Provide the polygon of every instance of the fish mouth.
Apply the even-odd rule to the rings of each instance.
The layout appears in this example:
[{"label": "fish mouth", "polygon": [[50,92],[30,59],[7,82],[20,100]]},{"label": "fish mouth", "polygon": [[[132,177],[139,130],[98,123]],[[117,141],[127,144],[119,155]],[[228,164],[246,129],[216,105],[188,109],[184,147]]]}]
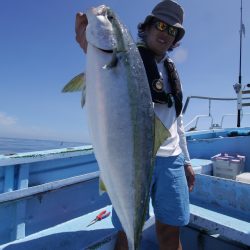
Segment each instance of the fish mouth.
[{"label": "fish mouth", "polygon": [[106,49],[96,48],[103,52],[108,53],[112,53],[116,50],[112,49],[108,50],[110,49]]},{"label": "fish mouth", "polygon": [[101,5],[97,7],[93,7],[91,10],[94,15],[102,15],[106,16],[108,12],[109,7],[108,9],[108,7],[104,5]]},{"label": "fish mouth", "polygon": [[101,50],[105,52],[112,53],[113,51],[116,47],[116,40],[114,36],[113,26],[112,22],[112,18],[114,18],[113,13],[111,9],[105,5],[100,5],[102,6],[94,7],[88,10],[86,14],[88,19],[88,25],[86,29],[86,36],[88,43]]}]

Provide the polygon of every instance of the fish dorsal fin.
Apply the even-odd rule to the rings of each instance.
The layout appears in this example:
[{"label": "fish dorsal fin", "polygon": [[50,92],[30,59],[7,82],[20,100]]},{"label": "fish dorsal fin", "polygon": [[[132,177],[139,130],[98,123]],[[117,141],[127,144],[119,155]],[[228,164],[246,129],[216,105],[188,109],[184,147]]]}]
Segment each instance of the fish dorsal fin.
[{"label": "fish dorsal fin", "polygon": [[154,152],[154,157],[155,157],[158,150],[164,141],[171,136],[170,132],[169,131],[164,125],[159,118],[155,115],[155,136],[154,149],[153,154]]},{"label": "fish dorsal fin", "polygon": [[63,93],[73,92],[82,91],[82,93],[81,106],[83,107],[85,103],[86,91],[86,85],[85,74],[83,73],[81,73],[79,74],[73,78],[66,84],[62,90]]}]

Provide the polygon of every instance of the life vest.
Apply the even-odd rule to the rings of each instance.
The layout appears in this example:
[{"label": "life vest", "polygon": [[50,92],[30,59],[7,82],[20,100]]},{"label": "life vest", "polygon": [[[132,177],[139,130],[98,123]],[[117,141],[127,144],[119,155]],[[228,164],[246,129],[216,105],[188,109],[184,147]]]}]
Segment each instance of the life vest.
[{"label": "life vest", "polygon": [[172,60],[167,57],[164,62],[164,66],[168,74],[168,78],[170,85],[171,89],[171,93],[167,93],[164,89],[163,80],[160,75],[157,66],[154,53],[143,44],[137,44],[137,46],[144,64],[151,92],[152,99],[154,103],[168,104],[168,108],[172,106],[174,101],[176,112],[177,117],[180,115],[183,105],[182,103],[183,97],[180,81],[176,68]]}]

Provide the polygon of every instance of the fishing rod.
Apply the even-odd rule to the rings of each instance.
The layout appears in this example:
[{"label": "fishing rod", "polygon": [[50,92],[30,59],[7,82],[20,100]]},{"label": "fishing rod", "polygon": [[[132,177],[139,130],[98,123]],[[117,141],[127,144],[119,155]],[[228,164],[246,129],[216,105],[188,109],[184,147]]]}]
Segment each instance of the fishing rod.
[{"label": "fishing rod", "polygon": [[239,74],[238,83],[234,85],[235,90],[237,94],[237,107],[238,111],[237,116],[237,127],[240,127],[241,120],[242,104],[242,77],[241,73],[242,61],[242,37],[243,29],[242,12],[242,0],[241,0],[240,17],[240,52],[239,69]]}]

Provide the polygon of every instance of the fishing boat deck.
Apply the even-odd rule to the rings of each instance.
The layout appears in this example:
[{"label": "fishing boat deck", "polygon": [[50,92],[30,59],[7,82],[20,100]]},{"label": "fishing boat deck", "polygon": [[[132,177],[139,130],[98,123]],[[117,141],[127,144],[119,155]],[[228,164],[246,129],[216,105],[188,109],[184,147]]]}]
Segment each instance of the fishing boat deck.
[{"label": "fishing boat deck", "polygon": [[[4,156],[0,156],[0,249],[84,249],[111,249],[116,237],[116,232],[111,222],[111,216],[89,227],[85,226],[104,208],[111,212],[110,200],[106,194],[99,196],[98,186],[99,182],[98,166],[91,148],[71,148],[57,151],[37,152]],[[190,194],[190,201],[191,217],[189,225],[182,230],[182,239],[184,248],[198,250],[201,246],[209,244],[209,248],[203,249],[226,249],[230,250],[249,249],[250,245],[250,205],[246,197],[250,197],[250,184],[203,174],[196,174],[196,183],[194,191]],[[240,135],[229,137],[228,133],[233,130],[217,130],[210,133],[188,133],[187,138],[189,151],[195,165],[208,165],[211,157],[220,152],[236,153],[246,156],[245,171],[250,172],[250,154],[249,150],[250,136]],[[142,239],[142,249],[157,249],[157,242],[154,230],[154,217],[151,209],[150,217],[145,226]],[[249,127],[244,131],[250,131]]]},{"label": "fishing boat deck", "polygon": [[[93,243],[100,239],[108,237],[114,233],[114,229],[112,224],[110,218],[107,218],[94,224],[87,228],[88,223],[103,209],[101,209],[73,219],[38,232],[30,235],[22,239],[17,240],[13,242],[1,246],[1,249],[53,249],[85,249],[89,244],[93,245]],[[111,205],[102,208],[108,210],[106,211],[111,211]],[[37,248],[37,242],[39,242],[39,248]]]},{"label": "fishing boat deck", "polygon": [[[110,216],[88,227],[88,225],[101,211],[105,210],[112,213],[112,205],[108,205],[100,209],[59,224],[30,235],[22,239],[16,240],[0,246],[0,249],[16,249],[20,250],[25,249],[93,249],[113,249],[116,237],[116,232],[112,224]],[[199,227],[205,231],[212,238],[220,237],[227,238],[236,242],[244,243],[244,245],[250,245],[249,239],[250,233],[250,223],[244,220],[238,218],[232,212],[230,216],[225,214],[211,206],[207,207],[203,203],[203,207],[197,205],[191,204],[191,218],[189,227],[194,229]],[[151,210],[151,217],[146,223],[142,238],[141,249],[145,250],[154,249],[158,249],[154,232],[154,217]],[[232,248],[232,244],[231,249],[242,249],[237,245]]]}]

